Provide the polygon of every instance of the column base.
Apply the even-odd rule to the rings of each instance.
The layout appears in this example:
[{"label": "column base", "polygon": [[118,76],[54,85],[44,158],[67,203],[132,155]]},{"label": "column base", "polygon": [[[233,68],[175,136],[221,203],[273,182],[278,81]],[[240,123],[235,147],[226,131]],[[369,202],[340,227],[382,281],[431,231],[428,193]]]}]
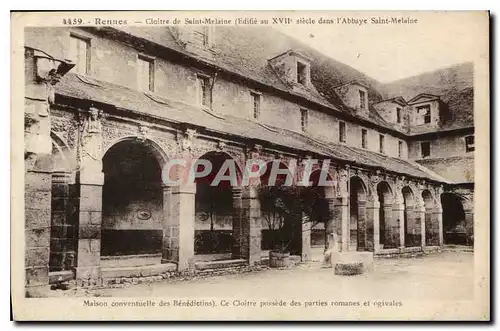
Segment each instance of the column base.
[{"label": "column base", "polygon": [[25,297],[28,298],[37,298],[48,297],[50,292],[50,286],[45,284],[41,285],[25,286]]}]

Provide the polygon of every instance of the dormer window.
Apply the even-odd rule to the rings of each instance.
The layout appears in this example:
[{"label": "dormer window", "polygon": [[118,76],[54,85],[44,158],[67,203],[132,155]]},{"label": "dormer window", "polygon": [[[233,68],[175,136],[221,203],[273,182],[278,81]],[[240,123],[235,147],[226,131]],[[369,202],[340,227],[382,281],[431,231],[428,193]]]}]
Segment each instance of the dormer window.
[{"label": "dormer window", "polygon": [[197,78],[198,99],[199,105],[203,107],[204,108],[211,108],[211,94],[210,79],[208,76],[198,75]]},{"label": "dormer window", "polygon": [[308,127],[308,113],[307,109],[302,109],[300,110],[301,114],[301,130],[302,132],[306,132]]},{"label": "dormer window", "polygon": [[194,28],[193,35],[193,40],[196,44],[205,48],[209,46],[209,36],[210,30],[208,26],[198,26]]},{"label": "dormer window", "polygon": [[470,135],[472,136],[466,136],[465,139],[465,148],[467,153],[469,152],[473,152],[475,149],[474,140],[474,136]]},{"label": "dormer window", "polygon": [[417,115],[417,125],[426,124],[431,123],[431,109],[430,105],[422,105],[424,106],[420,106],[416,107]]},{"label": "dormer window", "polygon": [[360,89],[359,92],[359,105],[360,109],[364,109],[363,110],[367,108],[366,105],[366,93],[365,91]]},{"label": "dormer window", "polygon": [[402,109],[399,107],[397,107],[396,110],[396,121],[399,125],[402,121],[401,112]]},{"label": "dormer window", "polygon": [[297,61],[297,81],[298,83],[303,85],[307,85],[308,77],[308,65],[299,61]]}]

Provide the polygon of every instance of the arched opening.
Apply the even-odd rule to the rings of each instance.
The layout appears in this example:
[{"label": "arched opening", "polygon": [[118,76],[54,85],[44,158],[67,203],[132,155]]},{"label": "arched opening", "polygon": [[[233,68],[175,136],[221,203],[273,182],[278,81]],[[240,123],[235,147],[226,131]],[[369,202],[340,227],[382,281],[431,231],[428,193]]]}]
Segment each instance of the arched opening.
[{"label": "arched opening", "polygon": [[414,214],[415,202],[415,198],[413,192],[409,186],[405,186],[402,190],[403,201],[404,205],[404,215],[403,222],[405,237],[405,247],[411,247],[420,246],[420,227],[416,224]]},{"label": "arched opening", "polygon": [[[270,250],[282,250],[290,252],[293,256],[301,254],[301,231],[302,233],[300,194],[297,187],[293,185],[286,185],[293,181],[292,173],[285,163],[278,160],[267,162],[265,171],[260,177],[259,199],[261,211],[261,249],[264,255]],[[277,174],[275,180],[271,175],[273,172],[273,166]]]},{"label": "arched opening", "polygon": [[366,221],[366,203],[367,191],[366,186],[360,178],[355,176],[350,178],[349,185],[350,198],[349,202],[350,208],[350,243],[349,250],[363,251],[367,250],[367,241],[368,237]]},{"label": "arched opening", "polygon": [[163,206],[163,193],[161,177],[161,161],[158,151],[151,145],[146,142],[133,139],[127,139],[119,142],[109,148],[103,158],[104,185],[102,195],[101,257],[132,256],[143,255],[160,257],[162,248],[162,221],[164,217]]},{"label": "arched opening", "polygon": [[398,245],[398,233],[397,224],[394,222],[392,222],[392,210],[393,196],[392,191],[389,184],[385,181],[381,181],[377,186],[377,191],[378,199],[380,204],[379,209],[379,220],[380,242],[381,248],[396,248]]},{"label": "arched opening", "polygon": [[441,196],[441,200],[443,212],[443,234],[444,244],[467,245],[466,222],[462,198],[455,194],[451,193],[443,193]]},{"label": "arched opening", "polygon": [[428,246],[432,246],[439,245],[439,225],[437,221],[433,218],[433,214],[435,206],[434,199],[431,192],[426,189],[422,191],[422,197],[424,202],[425,212],[425,244]]},{"label": "arched opening", "polygon": [[327,182],[332,180],[331,176],[320,169],[318,169],[312,172],[309,179],[311,186],[307,187],[304,187],[304,194],[306,202],[305,207],[307,208],[306,213],[311,220],[310,224],[311,228],[310,239],[311,247],[318,248],[325,250],[329,249],[329,244],[327,236],[333,233],[335,226],[331,213],[330,207],[327,199],[332,199],[334,195],[333,188],[332,186],[326,186],[320,181],[325,178]]},{"label": "arched opening", "polygon": [[211,151],[205,154],[199,158],[200,162],[196,165],[198,173],[204,173],[206,160],[211,165],[211,169],[206,175],[196,179],[195,212],[196,216],[195,223],[195,244],[194,251],[198,260],[221,260],[231,258],[233,247],[235,242],[233,234],[233,220],[235,215],[235,211],[233,205],[233,185],[240,184],[241,174],[234,160],[227,153]]}]

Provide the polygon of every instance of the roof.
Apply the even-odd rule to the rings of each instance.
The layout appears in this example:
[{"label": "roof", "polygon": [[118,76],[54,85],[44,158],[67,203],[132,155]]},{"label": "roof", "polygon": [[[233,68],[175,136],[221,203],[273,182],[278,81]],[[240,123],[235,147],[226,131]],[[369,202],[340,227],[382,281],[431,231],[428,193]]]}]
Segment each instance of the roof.
[{"label": "roof", "polygon": [[474,112],[473,103],[473,88],[474,84],[473,79],[473,63],[467,62],[449,67],[429,72],[392,82],[384,85],[384,93],[386,97],[402,96],[406,99],[423,94],[435,96],[439,96],[443,107],[438,129],[433,129],[430,131],[442,131],[473,127],[474,125],[473,116]]},{"label": "roof", "polygon": [[142,92],[124,87],[119,85],[87,78],[73,73],[67,73],[56,86],[57,95],[101,103],[170,121],[176,123],[187,123],[198,126],[202,123],[207,130],[224,134],[234,135],[246,139],[258,140],[273,144],[337,159],[363,166],[374,167],[419,178],[427,178],[435,181],[448,183],[449,181],[413,162],[395,158],[362,149],[350,147],[343,144],[322,142],[303,134],[274,127],[269,127],[248,119],[234,116],[212,114],[195,106],[153,95],[148,95]]}]

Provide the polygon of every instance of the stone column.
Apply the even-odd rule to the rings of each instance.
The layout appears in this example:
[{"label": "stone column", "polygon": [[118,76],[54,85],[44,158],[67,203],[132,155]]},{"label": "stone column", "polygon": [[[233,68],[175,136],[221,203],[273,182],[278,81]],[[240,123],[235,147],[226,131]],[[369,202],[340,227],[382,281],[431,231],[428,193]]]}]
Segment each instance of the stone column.
[{"label": "stone column", "polygon": [[24,56],[26,69],[25,74],[24,142],[25,176],[25,285],[26,297],[43,296],[48,289],[49,278],[48,274],[50,250],[51,202],[51,189],[52,165],[51,161],[52,145],[50,134],[51,129],[50,108],[55,99],[54,92],[54,87],[59,81],[74,65],[61,60],[57,60],[45,52],[26,47]]},{"label": "stone column", "polygon": [[474,242],[474,207],[472,203],[467,201],[463,203],[464,212],[465,216],[466,240],[466,245],[471,246],[473,246]]},{"label": "stone column", "polygon": [[49,261],[51,221],[51,182],[52,176],[51,169],[50,156],[38,159],[37,168],[28,170],[25,175],[25,289],[27,297],[43,297],[49,289]]},{"label": "stone column", "polygon": [[357,232],[357,251],[363,251],[368,250],[369,243],[368,242],[368,229],[366,215],[366,211],[367,201],[361,200],[356,201],[358,205],[358,209]]},{"label": "stone column", "polygon": [[[337,222],[336,216],[341,216],[336,214],[336,198],[325,198],[328,206],[328,212],[329,218],[325,224],[325,241],[326,239],[325,251],[334,247],[340,247],[339,236],[339,227],[341,227],[340,222]],[[333,240],[335,242],[330,242]]]},{"label": "stone column", "polygon": [[367,249],[376,253],[379,251],[380,245],[380,227],[379,212],[380,204],[377,196],[373,196],[366,204],[366,216],[368,227],[367,225],[368,231],[368,236]]},{"label": "stone column", "polygon": [[302,237],[301,244],[302,244],[301,251],[301,261],[304,262],[311,261],[311,253],[312,255],[311,248],[311,222],[305,221],[303,221],[302,224],[301,233]]},{"label": "stone column", "polygon": [[397,225],[399,230],[399,246],[400,248],[405,247],[405,238],[404,217],[404,208],[405,208],[404,204],[401,199],[396,199],[395,203],[393,203],[392,216],[393,214],[393,226]]},{"label": "stone column", "polygon": [[176,263],[178,266],[178,271],[183,271],[194,268],[194,248],[195,226],[195,202],[196,186],[193,184],[188,185],[172,186],[171,191],[170,204],[167,203],[167,211],[170,215],[165,224],[163,249],[162,258],[162,263]]},{"label": "stone column", "polygon": [[336,198],[334,208],[334,213],[335,225],[337,232],[339,247],[341,247],[341,251],[349,251],[350,233],[350,227],[348,215],[348,197],[349,196],[345,195],[340,197]]},{"label": "stone column", "polygon": [[415,206],[414,211],[414,220],[415,226],[419,226],[418,232],[419,230],[420,234],[420,242],[419,244],[423,250],[426,245],[426,230],[425,217],[426,213],[424,203],[422,200]]},{"label": "stone column", "polygon": [[94,285],[100,278],[100,262],[101,240],[102,206],[102,189],[104,182],[104,173],[98,172],[94,169],[82,170],[80,173],[80,203],[79,210],[78,243],[76,277],[78,286]]},{"label": "stone column", "polygon": [[432,218],[433,228],[437,228],[437,234],[438,240],[437,244],[442,247],[444,244],[443,220],[442,216],[442,212],[443,212],[441,204],[436,204],[436,205],[433,211]]},{"label": "stone column", "polygon": [[384,209],[384,240],[383,245],[384,243],[384,248],[395,248],[399,246],[399,239],[398,224],[393,219],[393,205],[388,203],[383,204],[385,205],[379,207]]},{"label": "stone column", "polygon": [[172,211],[172,187],[170,186],[162,185],[163,195],[163,209],[162,232],[162,256],[161,263],[169,263],[171,260],[169,255],[169,251],[171,242],[170,239],[173,238],[178,238],[178,228],[171,227]]},{"label": "stone column", "polygon": [[238,213],[239,221],[238,229],[235,233],[236,244],[239,248],[236,253],[235,257],[240,256],[238,258],[247,259],[250,265],[260,263],[261,257],[261,236],[260,203],[259,201],[256,187],[250,186],[249,187],[237,188],[233,188],[233,195],[236,191],[234,206],[241,209]]}]

